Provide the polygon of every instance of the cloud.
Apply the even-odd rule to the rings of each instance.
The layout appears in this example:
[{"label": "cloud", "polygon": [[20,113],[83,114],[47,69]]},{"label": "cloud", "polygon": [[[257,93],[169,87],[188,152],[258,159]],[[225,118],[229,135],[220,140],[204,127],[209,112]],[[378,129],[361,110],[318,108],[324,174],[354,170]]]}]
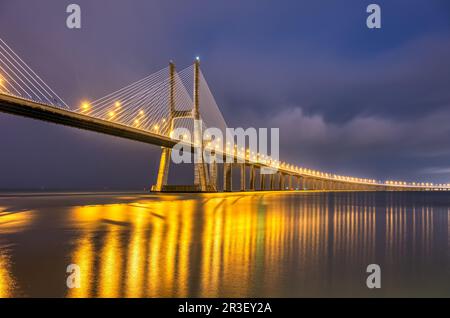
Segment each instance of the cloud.
[{"label": "cloud", "polygon": [[382,178],[388,174],[413,180],[435,178],[436,170],[426,170],[421,167],[450,159],[450,126],[445,123],[450,122],[450,108],[440,110],[418,119],[414,118],[396,119],[374,116],[361,115],[343,123],[327,121],[325,117],[317,114],[306,114],[300,106],[281,107],[279,113],[258,123],[262,125],[280,128],[280,142],[283,156],[287,160],[315,168],[320,168],[340,173],[347,171],[358,171],[361,176],[374,176]]},{"label": "cloud", "polygon": [[450,167],[430,167],[423,169],[423,173],[428,174],[446,174],[446,175],[450,174]]}]

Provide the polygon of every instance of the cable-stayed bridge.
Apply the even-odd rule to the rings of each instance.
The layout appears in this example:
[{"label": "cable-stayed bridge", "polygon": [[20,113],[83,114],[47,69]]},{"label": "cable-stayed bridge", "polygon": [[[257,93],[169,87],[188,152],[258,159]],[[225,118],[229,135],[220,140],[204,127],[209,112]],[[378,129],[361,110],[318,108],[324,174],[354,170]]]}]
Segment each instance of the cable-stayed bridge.
[{"label": "cable-stayed bridge", "polygon": [[[198,59],[190,66],[180,71],[176,71],[174,63],[161,70],[94,101],[84,101],[77,107],[71,107],[42,80],[4,41],[0,38],[0,111],[7,113],[139,141],[162,147],[157,179],[152,189],[156,191],[192,191],[196,192],[264,190],[324,190],[371,191],[450,191],[450,184],[437,184],[418,182],[384,181],[346,176],[309,169],[280,161],[256,149],[236,144],[232,141],[202,134],[207,128],[214,127],[225,133],[227,126],[205,78],[200,69],[200,63]],[[191,152],[199,154],[200,161],[193,163],[194,173],[193,185],[183,186],[172,186],[168,183],[172,149],[178,145],[182,145]],[[233,189],[232,172],[236,166],[240,172],[240,189]],[[222,187],[218,183],[218,176],[219,166],[223,166]]]}]

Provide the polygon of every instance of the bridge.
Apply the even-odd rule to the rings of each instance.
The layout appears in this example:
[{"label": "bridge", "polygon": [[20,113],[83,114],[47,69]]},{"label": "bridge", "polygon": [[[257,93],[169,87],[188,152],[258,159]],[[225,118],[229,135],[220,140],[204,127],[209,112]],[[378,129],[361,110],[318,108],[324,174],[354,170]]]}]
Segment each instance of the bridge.
[{"label": "bridge", "polygon": [[[436,184],[420,182],[384,181],[340,175],[301,167],[281,161],[256,149],[227,140],[204,134],[211,126],[225,132],[227,126],[200,67],[200,60],[196,59],[194,64],[178,72],[173,62],[163,69],[94,101],[84,101],[77,107],[70,107],[12,50],[10,46],[0,38],[0,111],[6,113],[86,130],[133,140],[161,147],[161,151],[157,179],[151,190],[158,192],[174,192],[257,191],[299,191],[303,190],[342,191],[450,191],[450,184]],[[169,184],[169,175],[172,151],[177,147],[181,147],[193,154],[197,154],[199,160],[193,163],[194,179],[192,185],[174,186]],[[233,189],[232,172],[236,167],[240,172],[240,189]],[[222,187],[218,183],[219,165],[223,170]]]}]

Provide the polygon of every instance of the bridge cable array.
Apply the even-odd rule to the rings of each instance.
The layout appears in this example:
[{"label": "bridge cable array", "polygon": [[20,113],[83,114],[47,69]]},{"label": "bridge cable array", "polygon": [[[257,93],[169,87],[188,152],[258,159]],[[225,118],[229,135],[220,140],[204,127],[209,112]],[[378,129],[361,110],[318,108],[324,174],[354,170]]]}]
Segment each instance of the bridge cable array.
[{"label": "bridge cable array", "polygon": [[[192,114],[193,104],[194,66],[192,65],[174,74],[171,78],[169,67],[165,68],[128,85],[92,102],[84,102],[74,111],[93,117],[117,123],[169,137],[174,129],[181,128],[187,129],[192,137],[194,128],[194,120]],[[203,129],[214,127],[225,133],[226,125],[225,121],[202,73],[200,73],[199,93],[200,111]]]},{"label": "bridge cable array", "polygon": [[45,104],[61,108],[69,108],[62,98],[57,95],[19,56],[9,47],[5,41],[0,38],[0,93],[18,97]]}]

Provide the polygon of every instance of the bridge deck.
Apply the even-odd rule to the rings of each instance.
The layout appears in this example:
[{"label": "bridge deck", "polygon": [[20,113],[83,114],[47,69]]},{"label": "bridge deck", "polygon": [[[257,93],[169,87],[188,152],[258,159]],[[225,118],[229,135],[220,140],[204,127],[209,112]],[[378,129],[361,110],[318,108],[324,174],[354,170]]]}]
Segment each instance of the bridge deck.
[{"label": "bridge deck", "polygon": [[66,110],[7,95],[0,94],[0,111],[5,113],[17,115],[24,117],[36,119],[54,123],[81,129],[93,131],[105,134],[138,141],[159,146],[172,147],[177,143],[169,138],[131,127],[92,117]]}]

